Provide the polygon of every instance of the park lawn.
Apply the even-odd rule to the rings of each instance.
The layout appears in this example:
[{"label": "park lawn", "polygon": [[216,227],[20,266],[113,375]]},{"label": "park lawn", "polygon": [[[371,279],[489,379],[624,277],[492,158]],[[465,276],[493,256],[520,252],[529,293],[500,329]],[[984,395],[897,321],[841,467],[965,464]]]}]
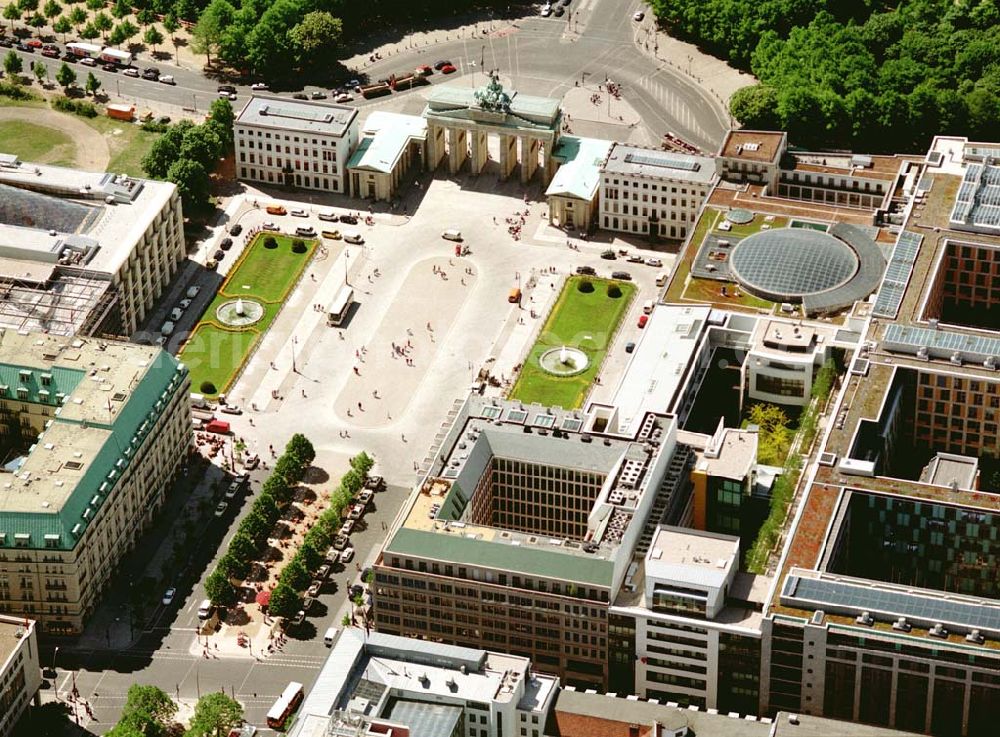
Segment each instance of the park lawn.
[{"label": "park lawn", "polygon": [[102,116],[92,118],[79,118],[103,134],[109,147],[110,159],[107,170],[114,173],[124,173],[130,176],[146,177],[140,162],[161,134],[144,130],[138,125]]},{"label": "park lawn", "polygon": [[70,136],[59,129],[19,120],[0,121],[0,148],[6,153],[15,154],[23,160],[46,164],[65,166],[73,166],[75,162],[76,145]]},{"label": "park lawn", "polygon": [[[259,234],[247,248],[235,270],[230,273],[217,294],[203,314],[202,318],[178,355],[178,359],[189,368],[193,389],[209,396],[228,391],[258,341],[262,338],[278,315],[288,293],[297,281],[315,250],[316,241],[304,241],[309,249],[304,254],[292,253],[292,238],[285,236],[275,236],[279,244],[277,249],[265,249],[263,243],[267,234]],[[264,314],[260,321],[242,330],[225,327],[216,321],[217,307],[238,297],[250,298],[264,305]],[[203,390],[201,385],[208,381],[216,388],[215,392]]]},{"label": "park lawn", "polygon": [[[264,248],[264,240],[271,235],[263,232],[246,252],[236,269],[231,272],[219,291],[229,297],[252,296],[263,302],[279,302],[283,300],[289,287],[297,278],[311,258],[317,244],[316,240],[294,239],[290,236],[273,234],[279,246],[274,249]],[[293,240],[303,240],[307,247],[307,252],[298,255],[292,251]]]},{"label": "park lawn", "polygon": [[[588,389],[597,374],[636,289],[632,283],[584,277],[570,277],[564,285],[563,289],[528,356],[509,397],[524,402],[574,409],[582,405]],[[565,345],[585,351],[590,360],[587,369],[581,373],[570,377],[555,377],[540,367],[539,358],[545,351]],[[617,299],[607,296],[607,289],[612,283],[620,287],[622,294]],[[579,292],[578,285],[585,280],[594,284],[595,290],[589,293]]]}]

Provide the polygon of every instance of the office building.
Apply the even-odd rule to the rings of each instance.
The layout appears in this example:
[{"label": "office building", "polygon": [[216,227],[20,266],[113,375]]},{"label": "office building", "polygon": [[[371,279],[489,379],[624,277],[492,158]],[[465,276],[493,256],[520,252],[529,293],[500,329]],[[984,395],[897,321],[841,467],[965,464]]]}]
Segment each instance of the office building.
[{"label": "office building", "polygon": [[389,201],[395,198],[402,183],[412,169],[419,173],[425,166],[426,154],[427,123],[422,117],[375,110],[366,119],[361,129],[361,140],[351,155],[347,167],[351,193],[355,196],[377,201]]},{"label": "office building", "polygon": [[558,687],[558,679],[533,672],[529,659],[484,650],[438,644],[350,628],[342,632],[289,732],[290,737],[360,737],[364,735],[411,735],[423,737],[541,737]]},{"label": "office building", "polygon": [[109,335],[130,336],[138,329],[175,274],[185,254],[181,202],[175,184],[106,173],[93,173],[60,167],[22,162],[15,156],[0,154],[0,270],[5,298],[0,304],[0,327],[65,335]]},{"label": "office building", "polygon": [[357,108],[321,101],[301,101],[273,95],[254,94],[235,118],[234,139],[237,171],[240,179],[259,183],[336,193],[347,193],[346,166],[358,143]]},{"label": "office building", "polygon": [[731,130],[724,140],[715,158],[715,164],[720,178],[727,181],[755,183],[773,188],[777,185],[781,163],[787,149],[787,133],[778,131]]},{"label": "office building", "polygon": [[0,422],[3,426],[3,469],[0,473],[0,613],[37,620],[46,633],[78,634],[124,554],[134,547],[163,504],[168,489],[185,460],[192,437],[187,369],[162,349],[128,343],[64,337],[0,330]]},{"label": "office building", "polygon": [[549,224],[569,230],[589,231],[598,219],[598,205],[601,177],[601,167],[613,144],[604,140],[562,135],[555,146],[552,157],[553,164],[558,166],[545,192],[548,209]]},{"label": "office building", "polygon": [[41,684],[41,674],[37,641],[34,621],[26,619],[0,615],[0,737],[8,737],[16,724],[37,694]]},{"label": "office building", "polygon": [[693,230],[700,209],[717,180],[714,160],[710,157],[683,154],[614,143],[600,170],[600,225],[605,229],[682,240]]}]

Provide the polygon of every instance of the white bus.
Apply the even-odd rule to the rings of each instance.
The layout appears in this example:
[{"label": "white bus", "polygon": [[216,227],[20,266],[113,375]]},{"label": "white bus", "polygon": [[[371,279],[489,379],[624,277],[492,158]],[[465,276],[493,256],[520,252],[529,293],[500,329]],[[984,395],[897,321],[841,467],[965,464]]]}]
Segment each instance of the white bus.
[{"label": "white bus", "polygon": [[327,312],[328,325],[335,326],[341,325],[350,309],[353,302],[353,290],[349,285],[344,285],[329,306]]},{"label": "white bus", "polygon": [[79,57],[96,58],[101,54],[102,47],[97,45],[80,42],[66,44],[67,50],[74,55]]},{"label": "white bus", "polygon": [[288,718],[295,710],[303,699],[303,684],[294,681],[289,683],[282,694],[267,713],[266,720],[268,727],[277,730],[283,728]]}]

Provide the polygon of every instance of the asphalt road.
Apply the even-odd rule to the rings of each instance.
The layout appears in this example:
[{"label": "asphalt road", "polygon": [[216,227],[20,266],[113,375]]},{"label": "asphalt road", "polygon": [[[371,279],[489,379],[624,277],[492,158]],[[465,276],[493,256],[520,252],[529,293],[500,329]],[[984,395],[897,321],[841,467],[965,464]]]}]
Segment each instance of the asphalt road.
[{"label": "asphalt road", "polygon": [[[512,27],[496,20],[494,26],[497,30],[480,38],[461,38],[412,49],[397,43],[397,52],[363,69],[371,80],[409,72],[417,66],[443,59],[451,60],[459,71],[446,77],[436,72],[430,79],[432,85],[443,83],[479,85],[484,83],[483,69],[495,69],[513,78],[515,87],[523,93],[560,97],[577,82],[593,84],[609,77],[621,87],[623,98],[633,106],[647,127],[658,134],[669,131],[714,153],[730,123],[722,104],[676,68],[658,64],[639,48],[651,21],[639,24],[631,19],[635,11],[646,7],[635,0],[572,0],[563,18],[531,16],[515,20]],[[217,96],[217,83],[195,71],[160,62],[155,67],[176,79],[174,86],[77,65],[78,85],[93,70],[112,101],[123,99],[139,103],[158,102],[204,112]],[[27,62],[24,73],[30,74],[30,63],[41,59],[48,67],[51,81],[62,60],[44,58],[37,52],[30,54],[20,52]],[[249,97],[249,87],[238,86],[237,108]],[[358,98],[353,104],[361,108],[383,102],[385,98],[368,101]],[[393,96],[422,94],[419,87]],[[139,61],[140,69],[150,65]]]}]

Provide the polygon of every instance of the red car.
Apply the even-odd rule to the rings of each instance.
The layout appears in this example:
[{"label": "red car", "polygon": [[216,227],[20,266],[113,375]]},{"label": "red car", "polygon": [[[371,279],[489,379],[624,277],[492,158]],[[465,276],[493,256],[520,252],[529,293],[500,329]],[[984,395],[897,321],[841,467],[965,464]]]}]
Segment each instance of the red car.
[{"label": "red car", "polygon": [[433,74],[433,68],[428,65],[422,65],[417,67],[415,71],[421,75],[428,76]]},{"label": "red car", "polygon": [[58,48],[43,48],[40,55],[47,57],[54,58],[58,58],[60,55]]},{"label": "red car", "polygon": [[457,71],[455,66],[449,64],[444,66],[441,70],[441,74],[449,74],[453,73]]},{"label": "red car", "polygon": [[640,329],[644,328],[648,321],[649,316],[647,314],[643,314],[639,317],[637,325]]},{"label": "red car", "polygon": [[34,48],[39,48],[43,46],[43,42],[38,39],[30,39],[24,42],[25,44]]}]

